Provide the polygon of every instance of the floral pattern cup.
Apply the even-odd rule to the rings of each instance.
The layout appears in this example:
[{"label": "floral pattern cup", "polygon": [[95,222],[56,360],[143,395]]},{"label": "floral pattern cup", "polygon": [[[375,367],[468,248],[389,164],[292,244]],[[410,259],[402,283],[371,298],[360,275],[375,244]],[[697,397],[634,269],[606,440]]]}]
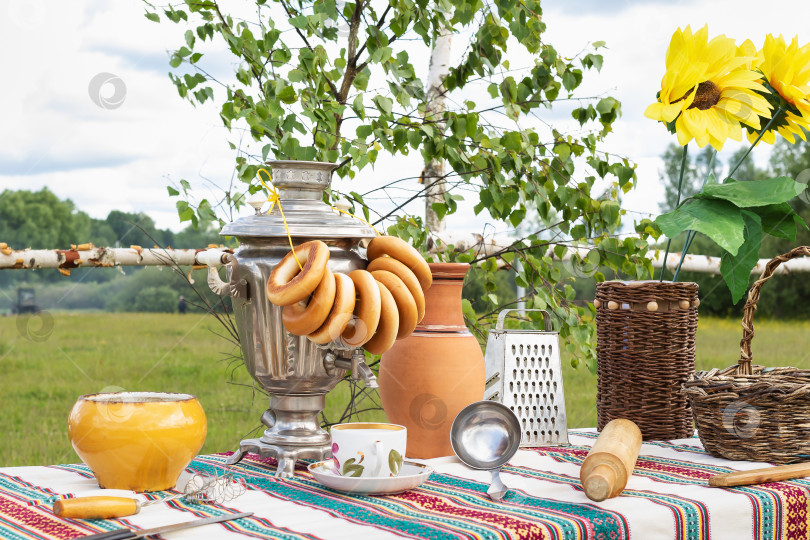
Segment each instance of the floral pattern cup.
[{"label": "floral pattern cup", "polygon": [[332,455],[334,474],[352,477],[394,477],[399,475],[406,449],[407,430],[404,426],[382,423],[359,422],[334,425],[331,429]]}]

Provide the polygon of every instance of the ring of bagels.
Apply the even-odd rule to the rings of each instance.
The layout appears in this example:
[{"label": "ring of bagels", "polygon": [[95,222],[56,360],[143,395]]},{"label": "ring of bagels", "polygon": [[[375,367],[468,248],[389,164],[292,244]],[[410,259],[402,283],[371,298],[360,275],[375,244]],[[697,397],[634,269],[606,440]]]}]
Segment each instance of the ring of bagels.
[{"label": "ring of bagels", "polygon": [[333,341],[347,347],[363,347],[373,354],[382,354],[391,348],[396,340],[409,336],[425,315],[425,292],[432,284],[430,268],[419,252],[402,239],[390,236],[373,238],[366,249],[369,262],[366,270],[355,270],[347,274],[328,270],[329,247],[318,239],[295,246],[272,270],[266,286],[268,301],[282,307],[282,321],[286,330],[291,334],[306,337],[315,343],[324,345]]}]

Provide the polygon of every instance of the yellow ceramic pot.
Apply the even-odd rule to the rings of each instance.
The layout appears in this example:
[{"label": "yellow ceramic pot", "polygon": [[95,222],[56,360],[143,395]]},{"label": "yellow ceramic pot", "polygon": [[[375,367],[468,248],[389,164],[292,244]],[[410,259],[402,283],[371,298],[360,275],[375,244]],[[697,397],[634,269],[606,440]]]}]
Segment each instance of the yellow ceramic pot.
[{"label": "yellow ceramic pot", "polygon": [[174,487],[180,474],[201,448],[207,433],[206,415],[196,397],[186,394],[177,394],[142,392],[122,392],[80,396],[69,415],[68,432],[72,445],[78,455],[91,468],[101,488],[131,490],[139,492],[168,490]]}]

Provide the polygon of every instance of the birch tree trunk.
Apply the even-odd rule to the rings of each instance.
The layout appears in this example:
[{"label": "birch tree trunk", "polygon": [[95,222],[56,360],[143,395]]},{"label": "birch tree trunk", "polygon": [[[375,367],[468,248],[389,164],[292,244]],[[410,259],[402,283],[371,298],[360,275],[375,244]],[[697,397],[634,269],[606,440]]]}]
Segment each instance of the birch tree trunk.
[{"label": "birch tree trunk", "polygon": [[[443,82],[449,71],[449,64],[451,48],[451,34],[444,28],[437,38],[431,54],[427,84],[425,119],[432,120],[440,118],[445,111],[445,102]],[[444,177],[444,162],[439,160],[432,160],[425,164],[420,182],[425,184],[426,188],[425,211],[425,223],[431,232],[437,233],[445,230],[445,219],[440,219],[432,207],[433,203],[443,203],[446,187]],[[444,123],[434,125],[436,130],[444,131]]]}]

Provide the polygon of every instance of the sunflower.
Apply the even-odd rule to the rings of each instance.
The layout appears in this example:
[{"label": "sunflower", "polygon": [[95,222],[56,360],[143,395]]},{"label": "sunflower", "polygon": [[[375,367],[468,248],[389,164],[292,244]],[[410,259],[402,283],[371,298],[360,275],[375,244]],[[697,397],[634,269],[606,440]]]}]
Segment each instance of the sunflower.
[{"label": "sunflower", "polygon": [[[775,38],[769,34],[766,38],[764,45],[757,55],[754,66],[761,71],[771,89],[768,96],[775,107],[782,106],[785,112],[784,117],[776,119],[773,126],[763,136],[761,140],[771,145],[775,142],[775,131],[792,143],[796,142],[794,134],[806,141],[804,129],[810,129],[810,43],[799,48],[796,36],[788,46],[782,36]],[[749,139],[753,141],[759,132],[749,129]],[[749,51],[753,45],[744,44]]]},{"label": "sunflower", "polygon": [[750,68],[757,58],[740,54],[744,49],[738,49],[733,39],[720,35],[709,41],[707,25],[694,34],[688,25],[684,30],[678,29],[673,36],[666,54],[666,72],[662,80],[658,101],[646,109],[645,116],[674,126],[679,142],[683,147],[694,138],[700,148],[710,144],[719,151],[729,137],[735,140],[741,140],[742,124],[760,130],[760,118],[769,118],[771,106],[763,96],[758,93],[767,91],[761,83],[761,75]]}]

